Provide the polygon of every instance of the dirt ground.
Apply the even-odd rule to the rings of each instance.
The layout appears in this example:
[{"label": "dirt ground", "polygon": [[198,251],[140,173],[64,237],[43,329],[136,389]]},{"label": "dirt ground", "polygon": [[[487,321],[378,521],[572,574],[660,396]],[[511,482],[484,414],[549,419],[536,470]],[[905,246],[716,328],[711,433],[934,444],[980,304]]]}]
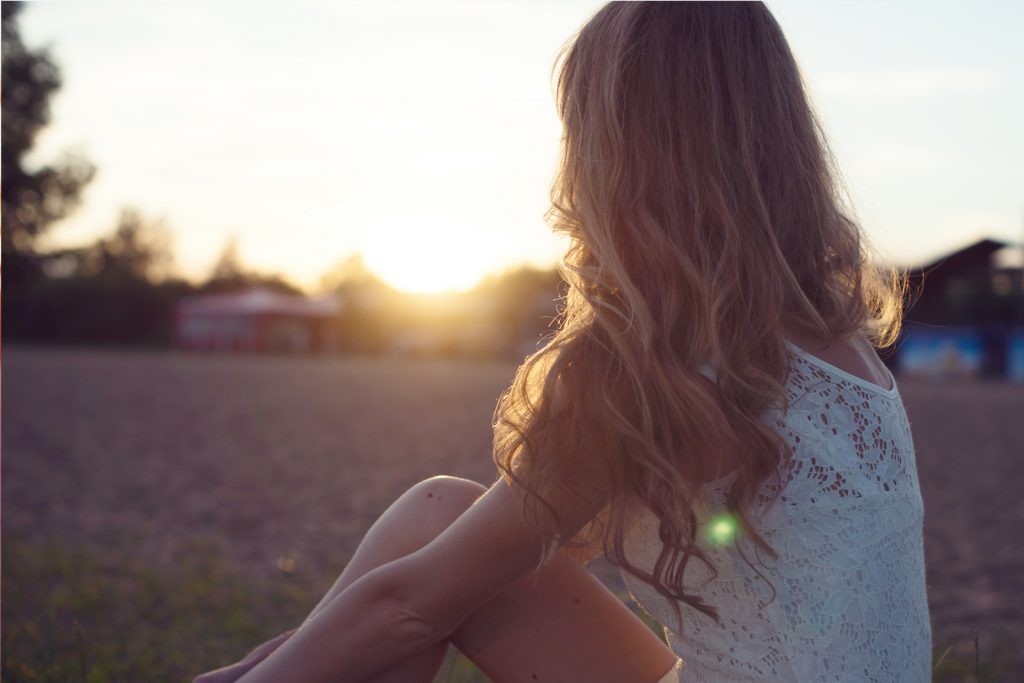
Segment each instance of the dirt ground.
[{"label": "dirt ground", "polygon": [[[46,538],[120,552],[126,549],[157,566],[173,567],[196,538],[214,539],[237,566],[254,575],[274,576],[284,565],[329,585],[373,520],[410,485],[433,474],[452,474],[490,484],[497,475],[490,457],[490,419],[498,396],[511,380],[515,368],[506,362],[192,356],[175,353],[6,349],[3,360],[2,526],[4,538]],[[1024,386],[1003,384],[930,384],[906,381],[900,385],[911,418],[926,512],[926,552],[935,644],[966,652],[977,634],[983,651],[1024,637],[1024,484]],[[614,584],[606,567],[596,561],[591,569]]]}]

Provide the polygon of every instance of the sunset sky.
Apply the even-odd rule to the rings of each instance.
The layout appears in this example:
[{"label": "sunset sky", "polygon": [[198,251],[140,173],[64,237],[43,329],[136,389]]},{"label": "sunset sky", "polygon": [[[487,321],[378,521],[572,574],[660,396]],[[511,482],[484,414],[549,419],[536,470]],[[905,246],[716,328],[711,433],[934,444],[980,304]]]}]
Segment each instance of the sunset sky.
[{"label": "sunset sky", "polygon": [[[66,83],[53,100],[53,123],[39,139],[33,160],[50,161],[65,150],[79,150],[99,167],[78,212],[52,229],[46,246],[82,244],[114,228],[120,207],[132,204],[173,229],[177,271],[191,279],[204,277],[231,236],[237,236],[243,261],[258,270],[280,272],[309,289],[333,263],[362,250],[370,266],[394,285],[416,289],[470,286],[480,275],[522,262],[551,266],[563,249],[542,220],[561,130],[552,99],[551,66],[558,48],[602,3],[589,1],[529,2],[248,2],[91,0],[31,3],[21,15],[22,34],[31,48],[50,43]],[[900,263],[916,263],[985,235],[1019,242],[1024,236],[1024,40],[1024,3],[1006,2],[769,2],[799,61],[838,156],[862,223],[883,255]]]}]

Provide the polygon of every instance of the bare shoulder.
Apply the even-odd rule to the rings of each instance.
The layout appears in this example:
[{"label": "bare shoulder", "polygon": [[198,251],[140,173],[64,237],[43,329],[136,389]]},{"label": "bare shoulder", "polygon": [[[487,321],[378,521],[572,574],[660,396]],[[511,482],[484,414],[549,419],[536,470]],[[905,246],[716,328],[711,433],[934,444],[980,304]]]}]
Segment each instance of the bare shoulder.
[{"label": "bare shoulder", "polygon": [[836,367],[854,376],[882,387],[888,387],[891,381],[885,366],[872,345],[865,335],[859,331],[849,336],[829,341],[804,335],[788,334],[791,342],[803,350]]}]

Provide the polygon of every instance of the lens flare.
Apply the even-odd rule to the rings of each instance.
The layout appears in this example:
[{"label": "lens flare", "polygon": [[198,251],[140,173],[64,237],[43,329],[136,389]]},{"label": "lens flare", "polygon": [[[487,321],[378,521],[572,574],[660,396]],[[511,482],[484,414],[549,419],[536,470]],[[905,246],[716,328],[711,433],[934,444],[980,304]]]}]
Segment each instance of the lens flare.
[{"label": "lens flare", "polygon": [[736,518],[732,514],[724,513],[715,516],[710,519],[707,525],[706,535],[710,543],[717,546],[724,546],[733,542],[737,534],[739,526]]}]

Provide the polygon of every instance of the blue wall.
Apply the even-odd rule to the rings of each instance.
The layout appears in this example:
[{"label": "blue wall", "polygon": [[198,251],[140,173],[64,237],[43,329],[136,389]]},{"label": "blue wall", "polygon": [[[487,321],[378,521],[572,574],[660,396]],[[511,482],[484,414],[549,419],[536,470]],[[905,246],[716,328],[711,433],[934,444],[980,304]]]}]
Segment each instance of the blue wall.
[{"label": "blue wall", "polygon": [[901,376],[934,379],[947,379],[1002,378],[1013,381],[1024,381],[1024,328],[945,327],[908,324],[904,329],[894,357],[896,370]]}]

